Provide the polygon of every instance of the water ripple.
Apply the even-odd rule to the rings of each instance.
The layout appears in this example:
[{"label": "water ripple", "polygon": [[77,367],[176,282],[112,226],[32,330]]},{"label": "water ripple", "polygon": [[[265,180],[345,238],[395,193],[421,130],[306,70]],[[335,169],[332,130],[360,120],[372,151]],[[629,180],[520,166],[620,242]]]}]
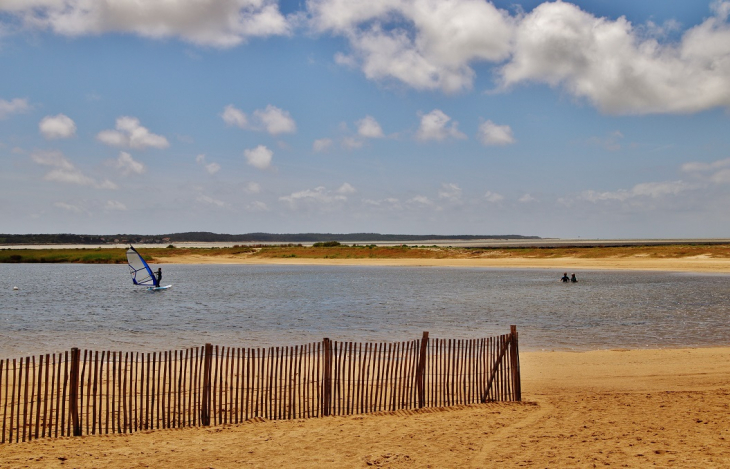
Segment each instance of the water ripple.
[{"label": "water ripple", "polygon": [[174,284],[172,290],[151,294],[130,284],[126,266],[84,265],[0,264],[0,357],[10,357],[88,347],[128,351],[148,351],[199,346],[206,342],[247,347],[300,344],[329,337],[335,340],[373,341],[412,340],[428,329],[432,337],[475,338],[505,333],[511,324],[519,325],[521,350],[581,350],[611,348],[688,347],[730,344],[728,308],[730,301],[730,276],[720,275],[641,272],[580,272],[578,285],[557,282],[562,272],[543,270],[516,270],[443,268],[295,266],[217,266],[165,265],[165,280]]}]

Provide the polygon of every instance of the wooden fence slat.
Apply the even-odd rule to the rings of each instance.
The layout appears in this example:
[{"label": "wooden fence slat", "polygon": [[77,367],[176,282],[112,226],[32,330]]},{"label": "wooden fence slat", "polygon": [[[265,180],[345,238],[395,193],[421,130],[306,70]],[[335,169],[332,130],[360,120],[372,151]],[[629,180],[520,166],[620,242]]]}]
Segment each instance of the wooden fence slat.
[{"label": "wooden fence slat", "polygon": [[154,430],[159,428],[159,379],[161,375],[158,364],[158,352],[153,352],[152,354],[150,376],[152,389],[151,387],[150,419],[150,429]]},{"label": "wooden fence slat", "polygon": [[292,414],[292,419],[303,418],[304,416],[302,412],[304,404],[303,402],[304,398],[304,389],[306,381],[305,379],[304,362],[304,355],[305,345],[299,345],[294,347],[295,361],[295,369],[294,373],[295,379],[295,385],[294,408]]},{"label": "wooden fence slat", "polygon": [[[32,403],[34,386],[32,381],[30,380],[30,376],[34,376],[33,369],[35,366],[35,357],[27,357],[26,362],[24,406],[23,425],[23,436],[22,441],[26,442],[26,432],[31,424],[32,420],[32,414],[33,408]],[[29,388],[31,393],[29,400],[28,396]]]},{"label": "wooden fence slat", "polygon": [[[216,345],[216,368],[217,378],[215,381],[218,393],[217,407],[215,401],[212,408],[217,409],[214,425],[217,425],[223,423],[223,408],[224,406],[223,395],[225,387],[224,382],[224,363],[225,359],[224,348],[226,347],[221,347],[220,354]],[[214,398],[215,400],[215,393]]]},{"label": "wooden fence slat", "polygon": [[393,343],[388,343],[387,352],[387,357],[385,365],[385,371],[384,375],[383,388],[381,393],[381,397],[380,401],[379,410],[388,410],[389,395],[390,395],[389,391],[391,382],[391,367],[392,361]]},{"label": "wooden fence slat", "polygon": [[[7,364],[8,362],[8,358],[4,361],[0,359],[0,402],[2,402],[4,407],[3,410],[3,415],[2,428],[0,436],[0,444],[5,443],[6,421],[7,412],[8,392],[8,368]],[[3,395],[2,388],[3,381],[2,379],[3,365],[5,365],[4,368],[6,375],[4,382],[5,386],[5,391]]]},{"label": "wooden fence slat", "polygon": [[[45,437],[46,433],[48,413],[48,388],[49,376],[50,354],[46,354],[45,357],[44,378],[44,387],[43,408],[42,429],[42,433],[41,437]],[[38,432],[36,432],[36,438],[39,438]],[[40,386],[39,388],[39,397],[40,395]],[[0,377],[1,375],[1,368],[0,370]],[[39,409],[39,416],[40,414],[40,407]]]},{"label": "wooden fence slat", "polygon": [[[16,387],[18,390],[18,403],[20,390],[18,385],[20,380],[17,373],[16,366],[16,359],[13,359],[13,385],[11,389],[11,411],[10,420],[9,437],[9,441],[12,442],[13,438],[13,431],[15,427],[14,421],[15,407],[15,394]],[[22,370],[22,358],[21,361],[21,365],[20,369]],[[17,431],[16,433],[16,443],[17,441]]]},{"label": "wooden fence slat", "polygon": [[277,347],[275,349],[273,376],[272,380],[273,382],[273,407],[272,418],[276,419],[280,419],[281,415],[281,357],[279,353],[284,350]]},{"label": "wooden fence slat", "polygon": [[206,344],[205,349],[202,380],[202,389],[201,416],[200,420],[202,425],[206,426],[210,425],[210,396],[211,372],[212,350],[212,344]]},{"label": "wooden fence slat", "polygon": [[78,348],[61,353],[0,360],[0,411],[2,415],[0,443],[25,441],[54,436],[132,432],[148,429],[239,423],[254,417],[282,419],[361,414],[371,412],[505,400],[521,400],[518,338],[516,327],[512,326],[509,334],[479,339],[430,339],[425,331],[421,339],[400,342],[360,343],[332,341],[328,339],[303,345],[245,349],[207,344],[203,347],[147,353],[83,350],[83,356]]}]

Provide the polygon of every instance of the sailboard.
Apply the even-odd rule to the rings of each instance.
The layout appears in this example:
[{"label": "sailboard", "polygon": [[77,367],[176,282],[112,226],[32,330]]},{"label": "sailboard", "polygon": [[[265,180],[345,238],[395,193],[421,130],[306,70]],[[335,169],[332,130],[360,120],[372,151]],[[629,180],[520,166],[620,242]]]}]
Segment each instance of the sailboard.
[{"label": "sailboard", "polygon": [[140,254],[130,244],[130,248],[126,252],[128,261],[129,269],[132,279],[134,285],[145,286],[151,291],[158,291],[167,289],[171,287],[171,285],[164,286],[164,287],[157,284],[156,278],[149,266]]}]

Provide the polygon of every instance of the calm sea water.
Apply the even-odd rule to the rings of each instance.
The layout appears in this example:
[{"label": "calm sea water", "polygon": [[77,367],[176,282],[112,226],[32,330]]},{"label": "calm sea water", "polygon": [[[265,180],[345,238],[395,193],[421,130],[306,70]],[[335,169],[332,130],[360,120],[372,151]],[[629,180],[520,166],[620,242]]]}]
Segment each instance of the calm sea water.
[{"label": "calm sea water", "polygon": [[154,293],[132,286],[126,265],[86,265],[0,264],[0,357],[14,357],[67,350],[72,347],[129,351],[156,351],[203,345],[207,342],[221,345],[244,346],[296,345],[328,337],[334,340],[380,341],[419,339],[423,330],[438,338],[479,338],[508,332],[511,324],[519,326],[521,350],[583,350],[615,348],[695,347],[730,344],[730,275],[590,271],[578,272],[579,284],[560,284],[561,271],[508,269],[297,266],[231,266],[171,265],[163,267],[163,284],[174,284],[169,291]]}]

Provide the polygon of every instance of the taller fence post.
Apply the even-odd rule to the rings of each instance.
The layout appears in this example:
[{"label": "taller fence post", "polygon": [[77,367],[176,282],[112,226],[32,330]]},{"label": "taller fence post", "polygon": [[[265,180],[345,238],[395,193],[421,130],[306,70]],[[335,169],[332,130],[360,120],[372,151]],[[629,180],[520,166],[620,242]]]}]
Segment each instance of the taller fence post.
[{"label": "taller fence post", "polygon": [[75,347],[71,349],[71,354],[69,388],[69,412],[72,425],[72,436],[81,436],[82,430],[79,419],[79,399],[78,395],[79,385],[79,373],[80,351],[79,349]]},{"label": "taller fence post", "polygon": [[521,381],[519,365],[518,342],[518,335],[516,325],[511,325],[510,358],[512,384],[512,388],[514,392],[514,399],[517,401],[521,401]]},{"label": "taller fence post", "polygon": [[204,350],[203,379],[201,414],[200,418],[202,426],[210,426],[211,387],[211,366],[213,350],[212,344],[206,342]]},{"label": "taller fence post", "polygon": [[416,371],[416,381],[418,393],[418,404],[419,408],[423,408],[425,404],[425,365],[429,334],[426,330],[423,334],[420,345],[420,352],[417,370]]},{"label": "taller fence post", "polygon": [[323,341],[324,365],[323,374],[322,397],[322,416],[329,416],[331,411],[331,399],[332,377],[332,343],[329,338],[324,338]]}]

